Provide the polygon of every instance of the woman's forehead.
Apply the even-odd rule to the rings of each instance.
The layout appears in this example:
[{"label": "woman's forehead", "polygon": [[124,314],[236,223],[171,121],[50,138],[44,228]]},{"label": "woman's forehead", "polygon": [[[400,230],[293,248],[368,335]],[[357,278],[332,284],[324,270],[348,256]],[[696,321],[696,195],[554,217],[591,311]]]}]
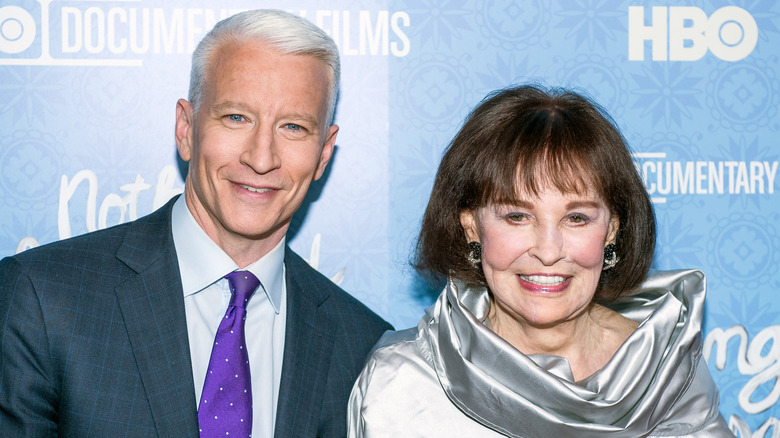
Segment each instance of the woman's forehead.
[{"label": "woman's forehead", "polygon": [[562,198],[568,200],[590,201],[592,202],[603,203],[602,196],[592,188],[588,186],[583,186],[578,189],[565,189],[549,183],[544,183],[536,186],[535,191],[527,187],[518,184],[513,199],[507,200],[511,203],[535,203],[552,197],[557,198]]},{"label": "woman's forehead", "polygon": [[602,200],[603,196],[600,191],[600,186],[596,183],[597,179],[578,169],[577,171],[572,170],[565,172],[551,172],[538,167],[533,175],[526,176],[521,170],[517,172],[512,184],[496,184],[491,202],[509,202],[519,200],[537,199],[544,193],[558,193],[564,195],[570,195]]}]

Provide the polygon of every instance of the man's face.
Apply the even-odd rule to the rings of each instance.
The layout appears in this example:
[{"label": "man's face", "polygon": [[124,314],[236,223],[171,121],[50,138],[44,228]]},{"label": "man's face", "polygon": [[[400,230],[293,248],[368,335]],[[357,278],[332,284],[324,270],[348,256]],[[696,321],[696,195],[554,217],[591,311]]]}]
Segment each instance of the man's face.
[{"label": "man's face", "polygon": [[179,152],[183,160],[190,162],[185,187],[185,196],[190,210],[198,223],[215,242],[241,265],[237,258],[255,258],[263,255],[277,244],[286,232],[292,216],[302,202],[311,182],[321,176],[333,150],[338,126],[327,126],[329,76],[325,64],[310,56],[282,54],[264,42],[252,41],[241,43],[226,43],[213,55],[211,67],[207,72],[199,110],[194,114],[188,101],[180,100],[177,106],[176,138]]}]

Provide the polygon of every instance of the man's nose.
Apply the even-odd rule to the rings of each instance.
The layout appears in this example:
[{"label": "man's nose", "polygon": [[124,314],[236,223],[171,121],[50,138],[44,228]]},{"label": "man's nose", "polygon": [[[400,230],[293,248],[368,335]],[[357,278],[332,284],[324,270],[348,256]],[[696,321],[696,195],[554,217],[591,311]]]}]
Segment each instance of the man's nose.
[{"label": "man's nose", "polygon": [[280,167],[281,163],[281,158],[279,154],[279,145],[272,128],[259,126],[247,140],[241,157],[242,163],[247,165],[253,169],[257,174],[265,174]]}]

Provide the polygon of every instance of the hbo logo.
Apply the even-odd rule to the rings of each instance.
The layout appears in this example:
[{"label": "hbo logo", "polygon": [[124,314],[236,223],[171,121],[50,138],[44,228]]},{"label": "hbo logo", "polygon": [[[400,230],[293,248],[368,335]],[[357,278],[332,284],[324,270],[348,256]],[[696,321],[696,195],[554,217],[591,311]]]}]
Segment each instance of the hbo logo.
[{"label": "hbo logo", "polygon": [[629,61],[641,61],[645,59],[645,41],[651,41],[653,61],[694,61],[703,57],[708,50],[717,57],[725,61],[737,61],[746,57],[753,51],[758,39],[758,29],[754,18],[744,9],[734,6],[728,6],[718,9],[708,18],[704,11],[696,7],[652,7],[651,24],[645,25],[645,8],[641,6],[630,6],[628,16],[629,26],[629,39],[628,43]]},{"label": "hbo logo", "polygon": [[36,31],[35,19],[23,8],[16,6],[5,6],[0,8],[0,52],[10,53],[13,54],[22,52],[28,48],[34,42]]}]

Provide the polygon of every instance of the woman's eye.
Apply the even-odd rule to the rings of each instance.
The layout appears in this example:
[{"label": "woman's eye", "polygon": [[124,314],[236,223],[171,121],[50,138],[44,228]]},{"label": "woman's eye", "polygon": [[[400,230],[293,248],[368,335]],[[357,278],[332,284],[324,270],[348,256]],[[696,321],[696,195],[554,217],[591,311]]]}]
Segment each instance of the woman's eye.
[{"label": "woman's eye", "polygon": [[584,215],[580,214],[570,214],[569,217],[570,222],[577,224],[586,222],[588,221],[588,217]]},{"label": "woman's eye", "polygon": [[507,219],[513,222],[520,222],[526,218],[526,215],[522,213],[518,213],[514,212],[506,215]]}]

